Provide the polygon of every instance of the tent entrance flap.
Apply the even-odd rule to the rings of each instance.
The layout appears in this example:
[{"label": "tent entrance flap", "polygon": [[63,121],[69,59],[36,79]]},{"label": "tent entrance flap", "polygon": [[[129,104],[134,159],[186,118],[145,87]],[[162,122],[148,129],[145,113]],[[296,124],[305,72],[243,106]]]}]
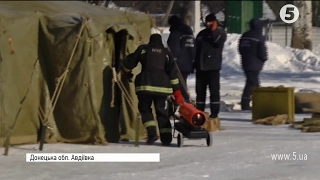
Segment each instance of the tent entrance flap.
[{"label": "tent entrance flap", "polygon": [[[100,51],[104,51],[103,58],[108,62],[104,62],[105,65],[103,71],[103,92],[102,101],[100,109],[100,117],[105,130],[105,137],[108,142],[115,143],[119,142],[120,135],[119,134],[119,127],[120,105],[120,94],[118,89],[116,85],[113,81],[113,77],[112,68],[114,67],[116,60],[115,34],[116,33],[112,29],[108,29],[105,34],[106,35],[94,37],[97,41],[101,41],[103,45],[103,49],[100,49]],[[96,53],[98,53],[98,49]]]}]

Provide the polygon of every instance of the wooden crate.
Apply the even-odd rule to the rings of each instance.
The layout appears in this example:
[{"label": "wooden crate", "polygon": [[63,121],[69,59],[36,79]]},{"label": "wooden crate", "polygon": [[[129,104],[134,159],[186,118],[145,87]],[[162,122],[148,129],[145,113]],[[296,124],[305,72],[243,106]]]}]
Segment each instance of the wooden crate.
[{"label": "wooden crate", "polygon": [[294,93],[294,88],[292,87],[256,87],[258,88],[253,88],[252,99],[252,120],[255,121],[255,120],[277,115],[282,114],[287,114],[289,119],[289,123],[294,121],[295,112]]}]

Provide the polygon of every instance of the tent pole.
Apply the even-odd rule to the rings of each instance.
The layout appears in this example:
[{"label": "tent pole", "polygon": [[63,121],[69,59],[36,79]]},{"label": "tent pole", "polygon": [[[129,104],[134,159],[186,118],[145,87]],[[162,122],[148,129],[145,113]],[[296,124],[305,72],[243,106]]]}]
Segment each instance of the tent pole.
[{"label": "tent pole", "polygon": [[10,143],[11,131],[6,138],[5,142],[4,143],[5,148],[4,153],[5,156],[8,156]]},{"label": "tent pole", "polygon": [[43,150],[43,146],[44,144],[45,138],[47,127],[47,126],[43,124],[42,127],[42,128],[39,144],[39,150],[42,151]]},{"label": "tent pole", "polygon": [[6,155],[7,156],[9,151],[10,141],[11,136],[14,128],[15,128],[18,118],[19,115],[21,111],[21,106],[20,109],[19,109],[14,121],[12,126],[9,128],[7,133],[5,137],[5,143],[4,141],[5,150],[4,155]]},{"label": "tent pole", "polygon": [[140,113],[137,113],[136,125],[135,130],[135,147],[139,147],[139,143],[140,129],[141,115]]}]

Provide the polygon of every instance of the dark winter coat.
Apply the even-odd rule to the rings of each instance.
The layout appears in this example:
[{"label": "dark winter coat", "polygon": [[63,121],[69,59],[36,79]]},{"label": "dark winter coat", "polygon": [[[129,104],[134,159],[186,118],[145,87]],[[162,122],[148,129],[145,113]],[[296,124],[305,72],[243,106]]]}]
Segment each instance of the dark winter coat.
[{"label": "dark winter coat", "polygon": [[243,70],[248,71],[261,71],[265,62],[266,62],[268,57],[265,37],[263,36],[262,32],[263,26],[263,22],[258,19],[254,19],[250,21],[250,29],[249,31],[244,33],[240,39],[239,42],[239,52],[241,56],[241,61]]},{"label": "dark winter coat", "polygon": [[142,66],[141,74],[138,74],[135,80],[135,88],[137,94],[144,94],[161,95],[165,96],[170,95],[175,91],[180,89],[179,80],[177,76],[177,69],[175,65],[174,59],[167,49],[163,45],[161,36],[158,34],[151,35],[149,44],[140,45],[134,53],[129,55],[123,62],[123,71],[127,72],[131,71],[140,62]]},{"label": "dark winter coat", "polygon": [[194,38],[195,40],[191,27],[182,23],[177,24],[173,25],[170,28],[170,34],[167,41],[169,47],[176,61],[181,72],[189,74],[193,71],[193,68],[192,68],[195,55]]},{"label": "dark winter coat", "polygon": [[196,39],[196,56],[195,60],[194,67],[197,71],[206,71],[221,70],[222,64],[222,54],[224,46],[227,36],[225,31],[221,28],[217,28],[217,29],[213,31],[209,29],[205,29],[199,32]]}]

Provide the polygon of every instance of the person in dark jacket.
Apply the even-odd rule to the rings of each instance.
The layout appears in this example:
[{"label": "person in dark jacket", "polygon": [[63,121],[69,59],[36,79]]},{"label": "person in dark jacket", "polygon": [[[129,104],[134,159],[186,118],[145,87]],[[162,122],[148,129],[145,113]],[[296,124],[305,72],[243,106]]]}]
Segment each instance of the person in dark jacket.
[{"label": "person in dark jacket", "polygon": [[154,103],[160,135],[160,139],[163,145],[170,145],[172,138],[172,129],[167,108],[166,101],[168,96],[173,94],[175,98],[176,103],[180,104],[184,102],[180,89],[179,82],[177,75],[177,69],[174,63],[174,60],[167,48],[163,47],[162,38],[160,34],[151,34],[149,44],[140,45],[134,53],[129,55],[123,62],[123,72],[129,73],[140,62],[142,66],[141,73],[136,76],[135,83],[135,90],[139,100],[138,107],[143,123],[146,128],[148,137],[147,144],[153,144],[157,139],[156,122],[152,113],[152,103]]},{"label": "person in dark jacket", "polygon": [[[193,74],[193,63],[195,55],[195,39],[191,27],[183,23],[181,19],[178,17],[174,15],[169,18],[168,24],[170,25],[170,30],[169,28],[170,33],[167,42],[168,46],[171,51],[173,56],[176,61],[184,81],[186,85],[187,83],[187,78],[192,72]],[[180,82],[182,94],[185,100],[189,102],[189,96],[187,91],[181,82]]]},{"label": "person in dark jacket", "polygon": [[196,39],[196,56],[194,66],[196,70],[196,105],[198,109],[204,111],[206,102],[206,94],[207,88],[209,85],[210,95],[210,107],[211,113],[210,117],[212,121],[213,120],[218,117],[220,109],[220,72],[222,65],[222,53],[225,41],[227,36],[224,30],[218,27],[218,22],[214,14],[209,14],[205,19],[207,28],[199,32]]},{"label": "person in dark jacket", "polygon": [[239,47],[238,47],[241,58],[242,67],[246,78],[246,81],[241,100],[241,106],[242,110],[250,110],[250,104],[252,93],[252,87],[260,87],[259,76],[264,64],[267,60],[267,50],[265,41],[265,37],[263,36],[262,31],[264,23],[258,19],[253,19],[249,22],[250,26],[250,30],[243,34],[239,41]]}]

